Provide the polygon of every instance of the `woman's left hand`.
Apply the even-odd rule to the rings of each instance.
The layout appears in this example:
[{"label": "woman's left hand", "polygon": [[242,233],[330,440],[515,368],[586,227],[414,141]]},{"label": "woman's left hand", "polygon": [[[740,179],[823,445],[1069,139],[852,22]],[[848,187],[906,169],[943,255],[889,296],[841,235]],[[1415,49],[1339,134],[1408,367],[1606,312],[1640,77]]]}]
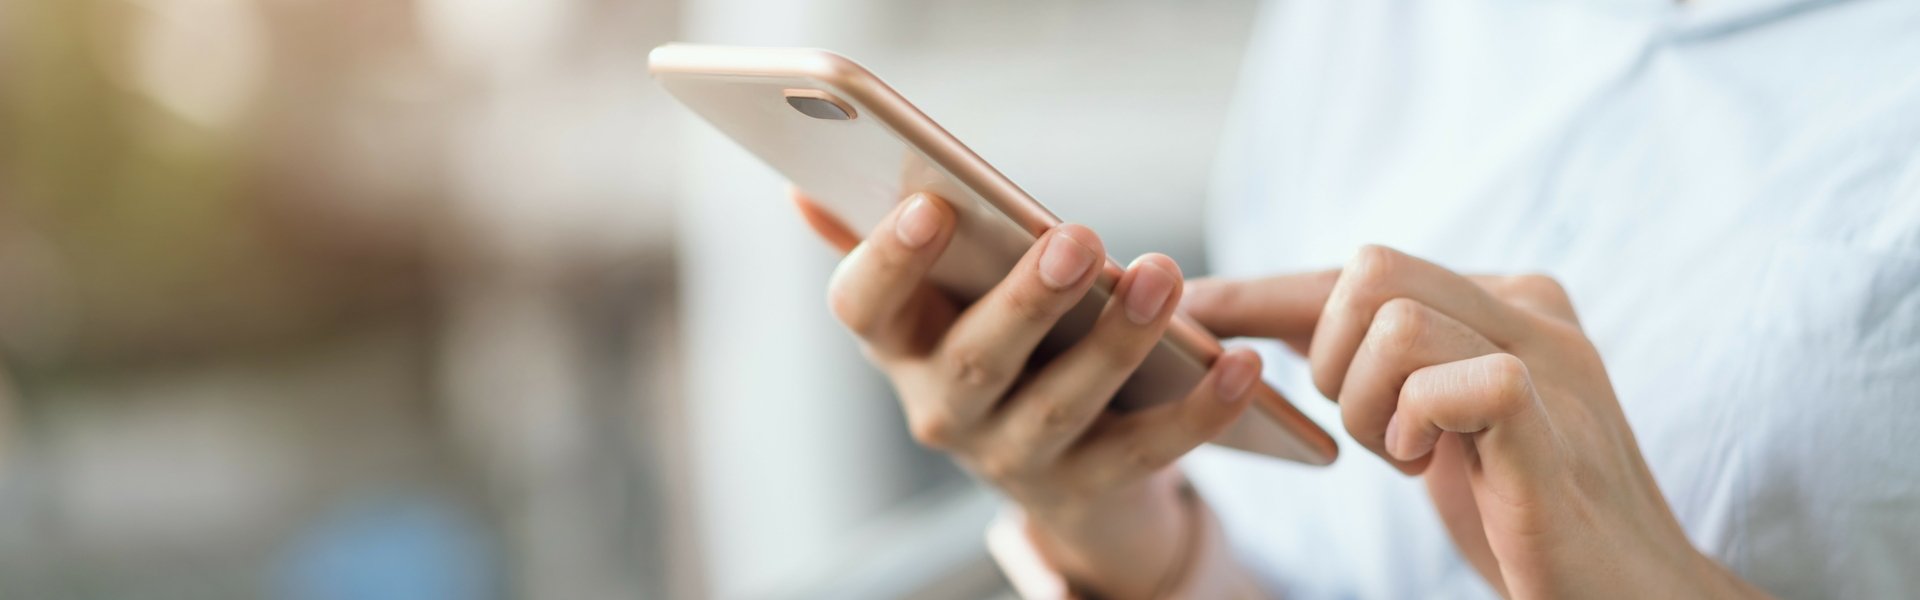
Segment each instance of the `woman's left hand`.
[{"label": "woman's left hand", "polygon": [[1405,473],[1423,476],[1435,505],[1461,552],[1506,597],[1724,597],[1761,595],[1692,547],[1658,489],[1629,428],[1596,349],[1582,331],[1565,290],[1551,278],[1535,275],[1471,278],[1385,247],[1369,246],[1339,271],[1258,279],[1199,281],[1190,285],[1184,309],[1219,335],[1281,338],[1307,354],[1317,388],[1340,405],[1344,426],[1358,442]]}]

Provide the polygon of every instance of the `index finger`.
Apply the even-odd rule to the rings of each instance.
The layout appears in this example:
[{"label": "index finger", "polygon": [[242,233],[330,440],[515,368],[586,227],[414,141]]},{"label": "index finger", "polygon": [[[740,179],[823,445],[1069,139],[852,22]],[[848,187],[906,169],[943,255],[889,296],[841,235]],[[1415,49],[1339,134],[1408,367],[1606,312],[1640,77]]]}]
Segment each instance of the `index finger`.
[{"label": "index finger", "polygon": [[1278,339],[1302,345],[1312,334],[1330,294],[1339,278],[1339,269],[1250,279],[1207,278],[1190,281],[1181,308],[1192,318],[1214,333],[1223,337],[1258,337]]},{"label": "index finger", "polygon": [[1378,311],[1395,297],[1413,299],[1469,327],[1500,348],[1508,348],[1525,333],[1526,321],[1513,309],[1464,276],[1424,260],[1385,247],[1369,245],[1363,248],[1340,274],[1312,336],[1309,355],[1314,383],[1326,398],[1337,399],[1348,370]]}]

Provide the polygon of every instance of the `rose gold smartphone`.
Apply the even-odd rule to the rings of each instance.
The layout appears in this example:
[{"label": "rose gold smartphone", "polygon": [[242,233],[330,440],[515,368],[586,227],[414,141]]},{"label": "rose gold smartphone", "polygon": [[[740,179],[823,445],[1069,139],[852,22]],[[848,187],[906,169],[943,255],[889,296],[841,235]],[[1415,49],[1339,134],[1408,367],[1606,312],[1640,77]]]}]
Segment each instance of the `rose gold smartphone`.
[{"label": "rose gold smartphone", "polygon": [[[669,44],[651,51],[650,73],[678,100],[782,174],[855,233],[870,232],[897,203],[913,193],[927,192],[949,201],[958,216],[957,233],[929,275],[933,283],[961,300],[978,299],[1008,273],[1039,235],[1062,221],[867,70],[846,58],[823,50]],[[1184,315],[1176,315],[1167,333],[1114,398],[1113,409],[1129,410],[1182,399],[1202,380],[1211,362],[1223,351],[1218,340]],[[1264,383],[1255,386],[1255,406],[1215,442],[1305,464],[1328,464],[1338,451],[1332,438]],[[1092,291],[1058,323],[1037,353],[1042,360],[1081,338],[1090,328],[1124,269],[1109,257]]]}]

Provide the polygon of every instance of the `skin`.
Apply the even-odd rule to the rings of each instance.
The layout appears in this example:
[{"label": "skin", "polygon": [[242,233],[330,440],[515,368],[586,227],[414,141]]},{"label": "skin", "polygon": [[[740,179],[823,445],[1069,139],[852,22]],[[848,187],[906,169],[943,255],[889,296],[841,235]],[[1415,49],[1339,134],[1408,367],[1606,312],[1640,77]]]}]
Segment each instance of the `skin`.
[{"label": "skin", "polygon": [[1340,403],[1344,425],[1363,446],[1409,475],[1422,477],[1458,548],[1489,582],[1507,597],[1762,597],[1691,546],[1653,481],[1625,420],[1597,352],[1584,335],[1564,290],[1546,276],[1466,277],[1388,248],[1366,247],[1341,270],[1244,280],[1206,280],[1183,286],[1178,266],[1162,255],[1145,255],[1129,266],[1091,334],[1047,364],[1027,367],[1028,356],[1052,323],[1090,289],[1104,247],[1090,229],[1064,224],[1045,233],[999,286],[971,306],[958,306],[923,281],[952,234],[953,212],[937,197],[911,197],[864,239],[848,231],[797,194],[799,211],[827,242],[848,253],[829,285],[829,305],[899,392],[915,440],[946,453],[1024,509],[1034,543],[1056,569],[1107,598],[1148,597],[1180,557],[1173,555],[1183,533],[1173,461],[1222,430],[1247,405],[1243,396],[1259,373],[1258,355],[1242,348],[1226,352],[1190,396],[1182,401],[1119,417],[1103,407],[1163,332],[1176,305],[1222,336],[1268,337],[1284,341],[1308,356],[1318,389]]},{"label": "skin", "polygon": [[1106,403],[1162,335],[1184,290],[1180,268],[1163,255],[1148,254],[1129,265],[1088,337],[1047,362],[1022,373],[1032,351],[1054,322],[1089,291],[1106,252],[1099,238],[1085,227],[1068,224],[1047,231],[1000,284],[970,306],[960,307],[925,282],[926,273],[952,236],[953,214],[943,200],[923,196],[905,200],[865,238],[855,236],[802,197],[794,197],[802,214],[829,244],[848,252],[829,283],[829,304],[837,318],[858,338],[865,354],[890,379],[904,407],[911,433],[920,444],[942,451],[1018,504],[1027,516],[1030,536],[1052,565],[1106,597],[1131,598],[1149,596],[1174,564],[1184,525],[1172,462],[1223,430],[1248,404],[1245,397],[1261,369],[1258,354],[1242,348],[1225,353],[1191,394],[1183,400],[1120,416],[1104,411]]},{"label": "skin", "polygon": [[1307,353],[1316,387],[1340,404],[1343,425],[1363,446],[1405,473],[1420,477],[1459,550],[1498,591],[1510,598],[1728,598],[1765,597],[1691,545],[1655,483],[1622,412],[1598,352],[1581,329],[1568,295],[1556,281],[1542,275],[1464,276],[1389,248],[1368,246],[1338,271],[1255,279],[1195,282],[1186,309],[1220,335],[1280,337]]}]

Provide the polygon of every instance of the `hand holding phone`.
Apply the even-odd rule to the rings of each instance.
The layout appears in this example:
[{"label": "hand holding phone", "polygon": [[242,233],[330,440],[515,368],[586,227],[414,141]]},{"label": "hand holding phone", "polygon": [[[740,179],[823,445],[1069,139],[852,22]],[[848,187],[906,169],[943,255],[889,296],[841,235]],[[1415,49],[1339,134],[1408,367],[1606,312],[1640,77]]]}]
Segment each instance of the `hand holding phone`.
[{"label": "hand holding phone", "polygon": [[1181,269],[1165,256],[1149,254],[1124,267],[1107,257],[1100,238],[1084,226],[1065,224],[866,70],[835,54],[814,50],[667,45],[654,51],[649,68],[675,97],[787,177],[807,195],[794,197],[804,218],[827,240],[848,253],[829,283],[830,306],[898,391],[916,441],[944,451],[1024,508],[1033,540],[1060,571],[1094,579],[1102,593],[1127,597],[1152,595],[1180,565],[1181,543],[1199,527],[1177,489],[1181,476],[1169,465],[1209,439],[1313,465],[1329,463],[1337,452],[1331,438],[1260,380],[1260,358],[1248,349],[1226,350],[1209,333],[1177,312],[1184,285]]},{"label": "hand holding phone", "polygon": [[[821,236],[848,253],[829,284],[830,305],[836,317],[860,339],[867,357],[889,375],[904,403],[916,441],[954,454],[969,468],[1009,490],[1030,507],[1075,501],[1070,491],[1112,487],[1111,479],[1137,481],[1210,439],[1239,415],[1260,371],[1259,355],[1247,349],[1227,350],[1185,399],[1122,414],[1106,412],[1107,402],[1155,346],[1171,320],[1184,285],[1179,267],[1164,255],[1148,254],[1128,266],[1088,334],[1056,355],[1033,361],[1042,337],[1091,290],[1104,249],[1099,237],[1082,225],[1061,225],[1041,236],[1009,274],[978,301],[962,306],[927,280],[928,272],[952,239],[954,218],[945,200],[921,194],[902,203],[865,241],[826,218],[817,205],[796,194],[796,204]],[[1046,485],[1021,482],[1034,475]],[[1096,469],[1076,469],[1082,463],[1098,464]]]},{"label": "hand holding phone", "polygon": [[1186,532],[1174,488],[1181,478],[1168,465],[1228,426],[1245,408],[1261,369],[1258,354],[1244,348],[1225,352],[1186,398],[1123,414],[1106,411],[1107,402],[1154,347],[1171,320],[1183,289],[1182,273],[1170,258],[1150,253],[1127,267],[1087,335],[1048,360],[1029,361],[1044,335],[1092,289],[1104,251],[1099,237],[1081,225],[1060,225],[1038,238],[1008,275],[978,300],[964,307],[928,280],[928,272],[953,240],[955,215],[946,202],[925,194],[906,200],[863,239],[846,230],[815,204],[796,193],[795,203],[822,237],[848,254],[828,284],[832,312],[859,338],[867,356],[895,385],[917,442],[945,452],[1021,506],[1034,530],[1055,542],[1053,560],[1088,562],[1062,568],[1101,574],[1103,588],[1117,592],[1155,589]]},{"label": "hand holding phone", "polygon": [[[652,51],[649,70],[671,94],[725,134],[778,170],[815,201],[809,221],[853,232],[875,231],[905,199],[922,193],[937,197],[951,216],[953,233],[924,276],[929,285],[963,306],[982,298],[1008,278],[1034,246],[1061,225],[1060,220],[875,76],[846,58],[821,50],[668,44]],[[1111,396],[1107,406],[1120,414],[1183,400],[1198,386],[1224,350],[1217,339],[1191,320],[1174,312],[1157,341]],[[1267,385],[1256,380],[1249,393],[1256,410],[1233,422],[1214,442],[1308,464],[1329,464],[1338,453],[1332,438]],[[1033,366],[1043,364],[1087,336],[1128,270],[1096,251],[1089,288],[1049,326],[1038,328],[1034,347],[998,349]]]}]

